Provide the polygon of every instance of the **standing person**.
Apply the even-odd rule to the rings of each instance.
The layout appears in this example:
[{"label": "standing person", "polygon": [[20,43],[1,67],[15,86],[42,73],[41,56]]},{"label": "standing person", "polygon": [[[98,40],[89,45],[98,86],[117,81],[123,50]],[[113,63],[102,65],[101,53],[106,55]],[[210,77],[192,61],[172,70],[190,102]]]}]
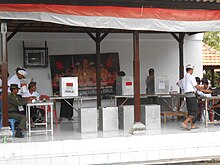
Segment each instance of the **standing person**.
[{"label": "standing person", "polygon": [[122,77],[126,76],[126,73],[123,71],[119,71],[116,77],[115,76],[115,80],[113,86],[113,94],[116,95],[116,81],[117,77]]},{"label": "standing person", "polygon": [[[186,72],[187,72],[184,77],[182,81],[183,82],[183,86],[184,92],[186,99],[186,104],[188,112],[188,114],[185,120],[181,123],[181,127],[188,130],[198,128],[198,126],[197,126],[193,123],[193,119],[197,116],[198,112],[198,104],[196,96],[196,92],[197,90],[204,91],[202,87],[198,85],[195,78],[192,74],[193,74],[194,66],[190,64],[186,65]],[[188,124],[190,121],[191,126],[189,129]]]},{"label": "standing person", "polygon": [[[22,91],[20,90],[21,86],[21,79],[25,78],[25,77],[27,74],[26,70],[23,68],[18,68],[20,67],[16,68],[16,74],[14,75],[9,79],[8,83],[9,87],[11,84],[17,84],[19,88],[18,94],[19,94],[20,96]],[[10,93],[10,90],[9,91]]]},{"label": "standing person", "polygon": [[26,116],[19,113],[18,107],[21,106],[25,105],[27,104],[26,100],[22,98],[17,95],[18,93],[19,88],[17,84],[11,84],[10,86],[10,90],[11,92],[8,97],[8,118],[17,119],[15,120],[19,123],[16,130],[15,137],[22,138],[25,136],[22,134],[22,130],[26,129],[25,128],[26,120]]},{"label": "standing person", "polygon": [[147,76],[145,81],[146,85],[146,93],[149,94],[155,94],[155,84],[154,69],[152,68],[150,68],[148,72],[149,72],[149,75]]},{"label": "standing person", "polygon": [[[62,99],[61,102],[60,113],[60,117],[59,121],[62,121],[63,118],[66,118],[71,121],[72,119],[73,121],[73,103],[74,99]],[[64,77],[73,77],[73,70],[70,66],[70,68],[66,69],[66,73],[65,73]]]},{"label": "standing person", "polygon": [[[150,68],[148,72],[149,72],[149,75],[147,76],[145,81],[146,85],[146,94],[150,95],[154,95],[155,93],[155,82],[154,69],[152,68]],[[147,103],[150,104],[156,104],[157,102],[157,97],[153,96],[149,96],[147,99]]]}]

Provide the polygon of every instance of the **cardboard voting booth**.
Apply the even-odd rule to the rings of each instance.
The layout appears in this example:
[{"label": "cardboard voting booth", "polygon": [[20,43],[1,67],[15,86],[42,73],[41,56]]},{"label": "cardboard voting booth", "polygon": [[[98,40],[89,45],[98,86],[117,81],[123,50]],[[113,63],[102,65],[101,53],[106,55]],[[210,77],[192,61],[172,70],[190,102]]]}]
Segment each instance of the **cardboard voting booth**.
[{"label": "cardboard voting booth", "polygon": [[60,80],[60,96],[78,96],[78,77],[61,77]]},{"label": "cardboard voting booth", "polygon": [[153,129],[160,129],[161,127],[161,119],[160,115],[161,111],[160,109],[160,105],[153,104],[151,105],[141,105],[141,121],[144,125],[145,123],[146,130]]},{"label": "cardboard voting booth", "polygon": [[117,77],[116,82],[116,95],[132,95],[134,94],[133,81],[133,77],[123,76],[125,77]]},{"label": "cardboard voting booth", "polygon": [[134,106],[132,105],[125,105],[123,106],[119,106],[118,112],[119,114],[119,129],[126,130],[131,130],[133,126],[134,122]]}]

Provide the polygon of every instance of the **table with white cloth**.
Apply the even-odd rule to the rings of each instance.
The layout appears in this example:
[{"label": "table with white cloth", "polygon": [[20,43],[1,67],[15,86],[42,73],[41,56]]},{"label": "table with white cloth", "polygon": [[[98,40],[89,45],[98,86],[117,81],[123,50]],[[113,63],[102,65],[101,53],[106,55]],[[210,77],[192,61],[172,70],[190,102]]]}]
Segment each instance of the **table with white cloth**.
[{"label": "table with white cloth", "polygon": [[[53,135],[53,110],[52,112],[53,106],[53,102],[51,101],[44,101],[46,102],[41,101],[41,102],[38,101],[33,103],[28,103],[26,107],[26,115],[28,119],[28,135],[31,136],[31,133],[45,132],[48,133],[46,132],[51,132],[51,135]],[[31,115],[30,110],[31,112],[31,107],[35,107],[36,106],[41,106],[39,107],[45,106],[45,121],[42,123],[35,123],[36,126],[39,125],[45,126],[45,129],[41,129],[37,130],[36,129],[32,130],[31,125]],[[48,111],[48,106],[50,106],[51,112],[50,110],[51,114],[50,121],[51,126],[52,127],[48,128],[48,115],[47,113]]]}]

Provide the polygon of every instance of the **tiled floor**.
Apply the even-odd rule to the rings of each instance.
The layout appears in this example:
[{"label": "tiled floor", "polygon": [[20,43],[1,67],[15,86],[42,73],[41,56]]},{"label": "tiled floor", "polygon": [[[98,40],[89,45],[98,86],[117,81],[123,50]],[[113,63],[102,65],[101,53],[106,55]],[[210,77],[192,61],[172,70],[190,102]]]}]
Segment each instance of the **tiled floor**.
[{"label": "tiled floor", "polygon": [[162,129],[152,130],[146,130],[145,134],[135,135],[128,134],[128,131],[103,132],[99,131],[96,133],[79,133],[78,128],[78,122],[73,122],[65,121],[57,126],[54,125],[54,136],[43,134],[34,134],[30,137],[26,136],[23,139],[13,138],[13,142],[4,144],[0,143],[0,165],[9,164],[19,164],[24,165],[29,164],[40,165],[45,164],[56,165],[61,164],[68,165],[101,164],[122,163],[138,161],[139,162],[150,162],[163,161],[168,162],[183,159],[210,158],[214,156],[219,156],[220,144],[219,138],[220,136],[220,125],[210,125],[206,129],[202,123],[197,124],[201,127],[195,130],[187,131],[180,128],[180,121],[173,120],[169,119],[166,124],[162,124]]},{"label": "tiled floor", "polygon": [[[75,117],[74,121],[69,121],[65,120],[61,123],[56,126],[54,123],[54,134],[52,137],[49,132],[47,136],[45,133],[32,133],[32,136],[27,136],[27,133],[25,137],[21,139],[17,138],[13,138],[13,142],[25,143],[26,142],[56,141],[67,140],[91,139],[98,138],[119,137],[122,137],[135,136],[128,133],[130,132],[121,130],[110,132],[105,132],[99,131],[96,133],[80,133],[78,130],[78,123],[76,118]],[[214,132],[219,131],[220,133],[220,125],[208,125],[207,129],[205,126],[202,122],[196,122],[199,127],[199,129],[188,131],[185,130],[180,128],[180,125],[181,121],[177,121],[176,119],[172,120],[173,119],[168,119],[168,122],[165,124],[162,123],[161,127],[163,127],[161,129],[151,130],[146,130],[146,134],[142,134],[139,136],[148,135],[146,136],[155,135],[173,134],[188,133],[211,132]]]}]

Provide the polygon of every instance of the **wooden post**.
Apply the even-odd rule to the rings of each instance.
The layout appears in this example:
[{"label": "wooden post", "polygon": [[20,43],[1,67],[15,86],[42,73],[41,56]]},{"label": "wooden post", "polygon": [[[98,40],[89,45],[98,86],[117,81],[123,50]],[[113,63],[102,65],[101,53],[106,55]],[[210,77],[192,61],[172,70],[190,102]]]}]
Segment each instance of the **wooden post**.
[{"label": "wooden post", "polygon": [[96,33],[96,65],[97,63],[96,72],[96,83],[97,99],[97,107],[98,109],[101,105],[101,75],[100,66],[101,62],[100,57],[100,33],[98,30]]},{"label": "wooden post", "polygon": [[101,34],[99,30],[97,30],[96,33],[96,38],[91,32],[87,32],[88,35],[95,41],[96,45],[96,65],[97,63],[96,71],[96,83],[97,99],[97,107],[98,109],[101,105],[101,75],[100,66],[101,62],[100,58],[101,54],[100,47],[101,41],[107,36],[109,32],[105,32],[101,37]]},{"label": "wooden post", "polygon": [[134,86],[134,102],[135,118],[135,122],[140,122],[140,68],[139,51],[139,33],[138,31],[134,31],[133,36],[133,67]]},{"label": "wooden post", "polygon": [[1,22],[1,43],[2,63],[2,113],[3,119],[2,124],[3,122],[3,127],[8,127],[8,86],[7,82],[8,76],[8,64],[7,47],[7,23],[3,22],[2,24]]},{"label": "wooden post", "polygon": [[171,33],[171,35],[175,38],[179,45],[179,79],[182,79],[184,76],[184,66],[183,62],[184,64],[183,59],[183,49],[184,41],[185,33],[179,33],[179,38],[175,33]]},{"label": "wooden post", "polygon": [[215,85],[214,80],[215,82],[214,73],[214,69],[211,69],[211,77],[212,75],[211,84],[213,88]]},{"label": "wooden post", "polygon": [[179,36],[179,79],[182,79],[184,76],[184,71],[183,56],[183,51],[184,39],[185,33],[180,33]]}]

